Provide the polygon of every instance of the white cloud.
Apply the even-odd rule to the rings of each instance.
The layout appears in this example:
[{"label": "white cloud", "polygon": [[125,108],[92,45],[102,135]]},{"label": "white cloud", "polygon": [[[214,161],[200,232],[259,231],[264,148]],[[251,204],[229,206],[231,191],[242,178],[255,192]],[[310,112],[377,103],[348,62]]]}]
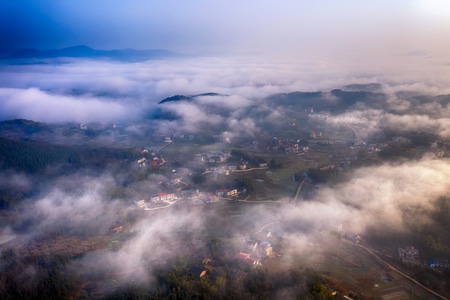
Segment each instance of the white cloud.
[{"label": "white cloud", "polygon": [[0,114],[3,119],[22,118],[28,119],[36,121],[51,122],[78,121],[77,122],[99,121],[101,122],[122,120],[130,116],[135,110],[131,107],[127,106],[123,103],[108,101],[104,99],[86,96],[75,97],[63,95],[50,94],[36,88],[20,89],[0,88],[0,100],[2,111]]}]

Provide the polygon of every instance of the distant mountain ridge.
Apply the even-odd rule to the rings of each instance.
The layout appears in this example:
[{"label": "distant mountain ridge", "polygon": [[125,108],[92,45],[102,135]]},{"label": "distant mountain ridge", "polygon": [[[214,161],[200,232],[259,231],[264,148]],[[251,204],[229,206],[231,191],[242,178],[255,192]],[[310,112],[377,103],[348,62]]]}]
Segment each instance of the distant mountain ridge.
[{"label": "distant mountain ridge", "polygon": [[4,60],[13,59],[52,58],[61,58],[65,57],[74,58],[85,58],[102,59],[100,58],[124,61],[144,61],[146,60],[181,56],[182,55],[164,49],[150,50],[123,49],[119,50],[99,50],[83,45],[76,46],[59,49],[44,50],[28,49],[5,49],[7,48],[0,49],[0,59]]}]

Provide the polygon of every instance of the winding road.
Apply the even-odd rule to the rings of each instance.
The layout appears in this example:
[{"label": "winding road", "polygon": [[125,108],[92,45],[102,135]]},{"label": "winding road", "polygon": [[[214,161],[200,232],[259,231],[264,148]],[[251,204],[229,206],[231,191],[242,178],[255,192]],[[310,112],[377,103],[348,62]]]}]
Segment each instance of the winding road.
[{"label": "winding road", "polygon": [[440,299],[447,300],[449,299],[445,297],[436,292],[429,288],[423,285],[419,282],[413,278],[399,270],[379,257],[373,250],[365,246],[359,244],[355,244],[349,241],[345,240],[342,241],[344,241],[359,247],[365,250],[370,254],[380,263],[385,265],[389,268],[395,272],[399,274],[421,288],[432,294]]}]

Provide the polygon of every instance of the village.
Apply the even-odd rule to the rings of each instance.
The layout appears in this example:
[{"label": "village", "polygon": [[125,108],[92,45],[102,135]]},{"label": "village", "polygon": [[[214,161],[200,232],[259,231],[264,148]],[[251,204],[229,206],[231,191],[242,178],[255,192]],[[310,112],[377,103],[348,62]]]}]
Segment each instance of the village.
[{"label": "village", "polygon": [[[190,133],[173,133],[169,135],[152,135],[151,146],[145,146],[145,141],[139,141],[135,149],[136,160],[128,162],[137,174],[164,174],[147,193],[139,193],[139,197],[131,200],[129,206],[145,218],[144,214],[183,207],[195,207],[201,211],[205,209],[236,218],[242,215],[240,205],[297,205],[301,202],[313,199],[316,191],[343,178],[358,166],[374,164],[391,159],[406,159],[427,155],[436,159],[446,159],[450,143],[444,140],[435,139],[428,143],[421,142],[415,145],[415,136],[394,135],[390,137],[367,140],[355,137],[355,128],[336,128],[330,131],[321,126],[311,126],[295,135],[286,133],[241,138],[224,135],[213,135],[208,141],[214,144],[203,143],[204,138]],[[338,246],[334,253],[313,251],[316,247],[325,249],[329,246],[317,244],[308,245],[304,255],[296,258],[295,263],[338,277],[348,278],[336,284],[346,286],[349,290],[339,293],[355,300],[363,291],[344,282],[358,281],[373,295],[409,295],[412,285],[415,294],[428,295],[433,288],[415,283],[416,277],[432,271],[444,275],[449,269],[449,257],[434,255],[410,243],[400,243],[388,246],[369,242],[374,238],[364,232],[355,232],[351,229],[331,225],[320,232],[328,241],[330,236],[336,240]],[[242,281],[258,268],[277,269],[279,265],[288,268],[293,262],[286,244],[289,240],[277,226],[281,226],[285,220],[268,220],[259,224],[266,229],[258,232],[241,227],[237,236],[234,228],[216,238],[221,241],[221,256],[211,256],[211,253],[190,243],[191,250],[198,253],[190,268],[190,276],[201,278],[216,278],[218,270],[226,268],[221,257],[233,262],[232,275],[233,280]],[[114,133],[114,142],[126,145],[135,139],[131,136],[121,134],[121,126],[114,126],[106,131]],[[127,233],[126,225],[119,222],[111,225],[112,242],[115,236]],[[71,129],[71,134],[87,133],[93,128],[82,123],[78,128]],[[187,246],[173,241],[173,249]],[[288,125],[291,130],[301,124],[292,122]],[[231,206],[234,213],[228,212]],[[121,244],[114,242],[116,248]]]},{"label": "village", "polygon": [[[202,177],[224,183],[221,188],[213,189],[203,184],[192,184],[191,174],[179,173],[175,168],[170,171],[170,183],[166,185],[166,190],[160,193],[156,193],[134,202],[135,208],[143,210],[153,210],[167,208],[173,205],[212,205],[212,209],[219,203],[234,203],[257,202],[254,187],[242,185],[232,187],[231,178],[246,176],[249,182],[264,182],[262,174],[270,174],[284,168],[276,163],[271,157],[284,157],[290,161],[298,161],[297,166],[302,165],[303,169],[289,175],[289,184],[295,187],[296,195],[288,202],[279,201],[279,206],[285,203],[289,205],[296,204],[298,200],[307,201],[309,195],[326,182],[323,178],[340,176],[351,170],[353,164],[359,164],[363,161],[376,160],[378,155],[384,151],[388,151],[405,142],[402,138],[370,143],[360,140],[328,138],[322,131],[311,131],[307,138],[284,138],[272,137],[271,139],[246,141],[244,149],[236,151],[230,138],[220,139],[217,147],[213,151],[198,152],[190,151],[191,156],[176,160],[178,167],[196,168]],[[406,266],[415,270],[429,269],[444,272],[450,268],[448,258],[434,257],[422,257],[418,249],[411,245],[397,245],[397,249],[383,247],[375,248],[365,242],[371,238],[361,233],[353,233],[351,228],[344,231],[340,226],[330,226],[326,234],[337,237],[345,251],[350,251],[346,243],[360,247],[374,257],[370,260],[379,261],[379,265],[371,261],[371,269],[354,261],[353,254],[346,258],[352,267],[346,267],[350,275],[360,280],[372,275],[379,279],[371,280],[373,292],[380,294],[408,294],[408,289],[403,287],[403,280],[413,280],[401,270]],[[238,267],[233,270],[233,278],[240,280],[248,276],[249,268],[267,267],[282,261],[286,258],[283,247],[283,238],[272,231],[277,229],[275,224],[283,221],[269,222],[272,228],[255,233],[247,232],[247,237],[236,244],[226,256],[238,261]],[[171,168],[173,161],[169,149],[175,144],[187,144],[184,135],[164,137],[165,144],[162,151],[141,149],[142,157],[135,162],[139,168]],[[221,264],[207,255],[192,268],[192,273],[201,278],[214,271]],[[414,151],[429,153],[438,159],[444,157],[445,142],[437,141],[426,147],[416,147]],[[323,262],[312,261],[303,263],[319,270],[323,270]],[[388,267],[402,276],[392,275],[385,267],[393,264],[397,267]],[[428,287],[420,286],[427,292]]]},{"label": "village", "polygon": [[[128,174],[111,189],[110,199],[121,199],[125,211],[109,224],[99,239],[105,242],[83,241],[83,247],[71,247],[77,254],[105,248],[117,252],[136,233],[132,227],[141,221],[170,217],[173,212],[191,212],[206,220],[203,230],[181,228],[167,236],[158,234],[155,239],[167,249],[180,254],[187,262],[186,277],[212,283],[223,275],[237,284],[250,281],[257,272],[281,273],[294,268],[312,269],[335,281],[325,289],[353,299],[365,298],[361,295],[409,297],[409,293],[427,298],[432,294],[429,290],[445,290],[444,278],[449,271],[449,258],[445,251],[445,243],[435,235],[426,235],[424,244],[422,237],[407,235],[388,236],[391,233],[360,231],[346,224],[333,224],[333,220],[319,230],[307,233],[311,238],[297,240],[296,234],[303,234],[301,220],[290,219],[280,212],[298,209],[316,200],[317,193],[345,181],[357,168],[385,163],[397,163],[425,156],[437,161],[448,158],[449,142],[420,133],[394,134],[367,139],[356,138],[355,128],[344,127],[329,128],[318,124],[294,122],[288,123],[285,129],[252,136],[212,135],[206,138],[198,134],[173,132],[169,134],[149,133],[147,140],[127,134],[121,125],[98,127],[89,123],[57,128],[62,132],[92,144],[103,139],[102,134],[112,138],[106,140],[115,145],[126,145],[127,155],[116,159],[111,155],[107,163],[117,163],[117,174]],[[22,253],[46,253],[54,249],[67,249],[65,239],[23,245]],[[160,262],[149,253],[145,259],[123,270],[126,274]],[[20,241],[17,237],[4,245]],[[408,215],[404,219],[415,225]],[[103,149],[94,153],[101,156]],[[74,240],[67,239],[67,245]],[[109,274],[113,279],[117,274]]]}]

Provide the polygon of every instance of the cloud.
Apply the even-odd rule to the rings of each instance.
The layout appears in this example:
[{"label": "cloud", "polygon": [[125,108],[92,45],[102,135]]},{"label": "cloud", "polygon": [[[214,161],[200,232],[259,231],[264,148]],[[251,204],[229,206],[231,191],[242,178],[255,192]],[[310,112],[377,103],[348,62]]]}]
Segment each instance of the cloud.
[{"label": "cloud", "polygon": [[4,189],[25,190],[30,190],[32,186],[32,180],[24,174],[21,174],[15,173],[11,171],[7,171],[7,172],[0,173],[0,189]]},{"label": "cloud", "polygon": [[104,200],[105,189],[113,183],[113,179],[104,177],[95,178],[88,176],[73,175],[68,177],[61,177],[57,179],[53,188],[37,199],[32,203],[20,217],[27,223],[26,219],[33,220],[33,227],[28,229],[33,233],[45,238],[48,234],[52,235],[55,232],[65,235],[72,235],[101,234],[107,231],[107,228],[116,220],[119,209],[119,203],[112,201],[108,202]]},{"label": "cloud", "polygon": [[[433,58],[412,63],[410,57],[401,56],[398,61],[388,64],[357,64],[358,58],[354,62],[319,59],[260,57],[256,55],[252,57],[194,57],[179,59],[154,60],[136,63],[67,59],[64,63],[47,60],[38,65],[3,65],[0,74],[0,119],[22,118],[45,122],[58,122],[73,121],[81,123],[98,122],[126,123],[127,134],[143,136],[152,132],[164,135],[176,133],[196,133],[206,128],[217,129],[219,135],[224,132],[233,137],[252,137],[264,127],[285,117],[284,113],[263,104],[262,99],[273,94],[297,91],[328,91],[354,83],[363,84],[379,83],[379,91],[386,94],[386,102],[355,106],[353,110],[327,117],[312,114],[309,118],[334,126],[351,126],[358,136],[365,139],[376,133],[386,129],[419,130],[436,133],[443,137],[448,136],[448,106],[431,96],[450,92],[447,72],[449,68]],[[160,100],[173,95],[197,95],[210,92],[221,94],[217,96],[200,96],[189,102],[157,104]],[[422,94],[431,95],[426,102],[416,97]],[[165,120],[161,112],[169,114],[172,118]],[[330,93],[324,93],[329,101],[333,101]]]},{"label": "cloud", "polygon": [[[48,119],[54,121],[95,120],[97,115],[103,120],[115,118],[138,118],[142,116],[139,112],[146,111],[160,100],[173,95],[194,95],[210,92],[218,93],[229,97],[199,97],[196,103],[231,109],[239,109],[255,103],[251,102],[274,94],[297,91],[327,91],[353,83],[365,84],[374,83],[381,83],[383,92],[389,95],[391,105],[400,111],[407,108],[405,100],[394,95],[400,91],[412,91],[432,95],[450,93],[448,75],[448,67],[436,60],[412,62],[410,57],[400,57],[397,62],[378,64],[359,64],[355,62],[342,61],[338,62],[324,58],[320,59],[265,57],[254,56],[252,57],[201,57],[178,59],[155,60],[137,63],[122,63],[103,61],[68,59],[63,62],[47,60],[43,64],[29,65],[13,65],[3,64],[0,73],[1,97],[0,102],[1,118],[22,117],[45,119],[44,110],[48,115]],[[12,103],[12,97],[22,105]],[[60,109],[66,104],[70,109]],[[106,109],[111,112],[108,119]],[[37,103],[37,98],[45,99]]]},{"label": "cloud", "polygon": [[75,97],[64,95],[56,95],[47,93],[36,88],[22,89],[2,88],[0,91],[0,101],[2,108],[1,119],[25,118],[36,121],[49,122],[65,122],[69,121],[84,122],[93,121],[108,122],[126,119],[134,112],[132,108],[126,106],[122,103],[106,101],[104,99],[86,96]]},{"label": "cloud", "polygon": [[[402,222],[402,210],[407,206],[422,206],[428,209],[432,208],[431,204],[437,197],[445,194],[448,189],[448,185],[444,181],[436,182],[434,178],[439,178],[443,179],[450,171],[449,165],[438,161],[431,161],[425,160],[420,162],[408,163],[397,166],[384,165],[379,167],[366,168],[360,169],[353,174],[353,178],[347,183],[332,190],[326,190],[318,197],[325,197],[356,208],[361,214],[355,213],[352,219],[357,220],[362,224],[375,224],[381,221],[387,224],[392,224],[396,226],[401,226]],[[377,217],[382,216],[379,220]]]},{"label": "cloud", "polygon": [[[348,181],[332,187],[323,187],[319,189],[313,199],[299,202],[298,207],[287,207],[281,210],[280,216],[285,217],[286,223],[283,225],[286,231],[283,236],[290,237],[286,240],[291,242],[293,249],[287,250],[290,255],[298,254],[299,248],[305,248],[309,244],[324,240],[319,232],[331,230],[333,226],[343,225],[344,230],[364,236],[371,228],[376,228],[393,233],[407,233],[409,230],[407,226],[408,218],[419,218],[424,222],[432,222],[428,217],[434,212],[436,200],[440,197],[446,196],[450,190],[450,185],[446,179],[450,174],[450,165],[448,161],[430,159],[426,158],[418,161],[394,165],[386,164],[373,167],[361,168],[352,173]],[[267,211],[267,215],[274,215]],[[411,210],[416,213],[410,215]]]},{"label": "cloud", "polygon": [[[128,227],[125,235],[109,236],[107,240],[115,245],[89,252],[81,258],[72,261],[67,267],[88,278],[114,278],[121,284],[130,282],[150,284],[153,280],[152,272],[172,258],[194,251],[207,251],[206,244],[208,237],[204,229],[212,225],[206,221],[209,217],[220,223],[222,217],[226,226],[238,228],[240,233],[234,240],[238,244],[250,237],[264,225],[274,222],[268,229],[283,237],[284,244],[283,253],[287,260],[313,249],[316,255],[335,246],[324,237],[323,232],[341,224],[345,230],[364,236],[372,227],[399,233],[406,233],[409,228],[405,224],[405,214],[408,210],[421,211],[425,216],[434,211],[434,203],[439,197],[447,195],[450,190],[448,179],[450,175],[450,164],[448,160],[424,158],[416,161],[361,168],[347,175],[347,180],[333,186],[324,185],[316,191],[311,199],[300,201],[296,207],[291,204],[276,206],[232,204],[237,210],[231,223],[228,215],[216,212],[213,205],[207,210],[181,203],[177,206],[157,211],[142,212],[131,209],[133,199],[111,201],[105,196],[107,190],[118,185],[117,178],[109,175],[89,176],[77,174],[58,178],[40,195],[22,207],[17,225],[7,230],[8,234],[29,235],[30,239],[51,239],[61,235],[90,237],[107,233],[116,220]],[[151,195],[157,188],[154,183],[166,179],[161,175],[154,175],[138,185],[129,186],[136,194]],[[322,244],[319,251],[314,244]]]},{"label": "cloud", "polygon": [[195,98],[195,102],[200,105],[204,105],[222,108],[229,110],[235,110],[240,108],[244,108],[252,104],[253,102],[245,98],[238,95],[233,95],[231,96],[201,96]]},{"label": "cloud", "polygon": [[215,125],[222,123],[224,120],[220,115],[212,113],[205,112],[202,106],[191,103],[175,103],[173,104],[169,104],[165,107],[169,110],[173,112],[181,118],[181,123],[178,130],[183,130],[189,132],[199,132],[205,129],[204,124]]},{"label": "cloud", "polygon": [[[377,109],[366,109],[362,108],[361,110],[351,110],[337,115],[331,116],[327,114],[311,114],[310,119],[332,126],[347,126],[355,133],[356,137],[364,140],[369,138],[373,135],[386,130],[398,132],[399,134],[410,131],[421,131],[435,134],[441,136],[441,138],[446,138],[450,137],[450,130],[448,129],[450,124],[450,118],[446,117],[434,117],[423,113],[414,114],[411,110],[402,114],[396,114]],[[439,108],[441,104],[433,103],[417,107],[423,112],[427,112],[434,115],[444,115],[441,109],[437,114],[435,109]],[[395,102],[393,106],[399,110],[405,110],[410,108],[410,103],[406,101]]]},{"label": "cloud", "polygon": [[[158,211],[138,211],[132,199],[111,200],[106,197],[108,190],[119,185],[110,175],[89,176],[77,174],[58,178],[54,181],[52,187],[31,201],[23,205],[21,213],[12,228],[4,228],[3,231],[21,236],[29,242],[51,241],[63,237],[77,237],[88,239],[93,236],[109,236],[107,242],[118,243],[119,247],[105,247],[101,245],[99,250],[87,252],[85,256],[78,260],[73,260],[71,268],[75,269],[77,273],[89,276],[103,276],[132,281],[141,282],[151,280],[149,276],[153,268],[178,255],[183,255],[188,249],[180,241],[178,231],[183,235],[183,243],[189,242],[185,232],[201,232],[204,228],[204,219],[199,212],[200,206],[196,209],[181,206],[177,209],[168,208]],[[169,180],[161,175],[155,175],[144,182],[140,182],[140,188],[136,185],[130,185],[129,189],[134,189],[136,198],[144,195],[148,199],[151,195],[159,192],[154,182]],[[123,235],[111,236],[111,227],[118,222],[127,228]],[[195,244],[196,249],[205,247],[199,239]],[[73,249],[76,254],[78,249]]]}]

